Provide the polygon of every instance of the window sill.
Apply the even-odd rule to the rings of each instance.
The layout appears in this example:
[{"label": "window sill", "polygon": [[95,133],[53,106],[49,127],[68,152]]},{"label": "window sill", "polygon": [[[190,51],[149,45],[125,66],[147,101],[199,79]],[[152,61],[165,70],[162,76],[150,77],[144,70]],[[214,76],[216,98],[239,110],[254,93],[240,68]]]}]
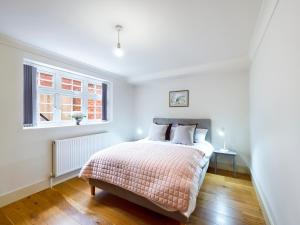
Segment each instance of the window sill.
[{"label": "window sill", "polygon": [[76,125],[74,121],[74,123],[60,124],[41,124],[37,126],[33,127],[23,127],[23,130],[30,130],[37,129],[54,128],[71,127],[75,127],[88,126],[95,125],[108,124],[112,122],[113,121],[99,121],[95,122],[83,122],[79,125]]}]

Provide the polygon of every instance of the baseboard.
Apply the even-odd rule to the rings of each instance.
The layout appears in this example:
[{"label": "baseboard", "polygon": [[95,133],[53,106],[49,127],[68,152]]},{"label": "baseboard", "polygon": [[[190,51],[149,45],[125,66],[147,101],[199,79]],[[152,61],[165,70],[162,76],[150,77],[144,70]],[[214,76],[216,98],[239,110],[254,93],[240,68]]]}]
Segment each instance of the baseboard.
[{"label": "baseboard", "polygon": [[62,175],[58,177],[52,179],[52,184],[53,186],[66,181],[75,177],[77,177],[80,171],[81,170],[77,170],[72,172],[71,172],[64,175]]},{"label": "baseboard", "polygon": [[259,203],[261,209],[266,223],[268,225],[277,225],[277,223],[275,223],[275,220],[268,203],[264,193],[261,188],[257,180],[251,170],[251,175],[252,181]]},{"label": "baseboard", "polygon": [[[15,202],[19,200],[27,197],[36,193],[47,189],[50,188],[50,179],[48,179],[23,187],[19,188],[8,193],[6,193],[2,195],[0,195],[0,207],[2,207],[11,203]],[[53,179],[53,185],[56,185],[74,177],[78,176],[79,171],[76,171],[69,173],[60,177],[54,178]]]},{"label": "baseboard", "polygon": [[[232,171],[232,165],[227,163],[222,162],[218,162],[218,169],[220,169],[228,171]],[[250,176],[250,170],[247,168],[249,167],[237,165],[236,168],[236,172],[238,173],[245,174],[249,174]],[[214,163],[213,159],[210,163],[210,167],[213,168],[214,168]]]},{"label": "baseboard", "polygon": [[4,194],[0,196],[0,207],[2,207],[9,204],[24,198],[38,192],[46,189],[50,187],[49,182],[49,180],[45,180],[38,182],[25,187],[22,187],[16,190]]}]

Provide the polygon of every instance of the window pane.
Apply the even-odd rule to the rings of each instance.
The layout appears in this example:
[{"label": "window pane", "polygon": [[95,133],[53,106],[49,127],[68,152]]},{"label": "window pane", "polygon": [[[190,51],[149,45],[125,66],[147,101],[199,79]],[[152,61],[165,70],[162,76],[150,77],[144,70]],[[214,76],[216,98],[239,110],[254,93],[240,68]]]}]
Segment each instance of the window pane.
[{"label": "window pane", "polygon": [[73,112],[81,112],[82,108],[82,104],[81,106],[82,101],[81,98],[75,98],[68,96],[61,96],[61,120],[72,120],[72,116]]},{"label": "window pane", "polygon": [[40,79],[45,80],[52,81],[53,76],[49,74],[44,73],[40,73]]},{"label": "window pane", "polygon": [[41,103],[40,106],[40,112],[52,112],[52,105],[50,104],[45,104]]},{"label": "window pane", "polygon": [[81,98],[73,98],[73,111],[80,112],[81,112]]},{"label": "window pane", "polygon": [[71,120],[72,118],[71,113],[61,113],[61,120]]},{"label": "window pane", "polygon": [[76,105],[81,105],[81,98],[73,98],[73,104]]},{"label": "window pane", "polygon": [[88,115],[88,119],[91,120],[93,120],[95,118],[93,113],[89,113]]},{"label": "window pane", "polygon": [[101,114],[96,114],[96,119],[101,119]]},{"label": "window pane", "polygon": [[81,81],[77,80],[73,80],[73,85],[80,86],[81,86]]},{"label": "window pane", "polygon": [[40,113],[40,121],[52,121],[53,119],[53,113]]},{"label": "window pane", "polygon": [[44,94],[40,94],[40,103],[45,104],[53,104],[53,96],[52,95]]},{"label": "window pane", "polygon": [[75,106],[74,104],[73,109],[73,111],[76,112],[81,112],[81,106]]},{"label": "window pane", "polygon": [[67,79],[69,78],[62,77],[62,83],[65,84],[70,84],[71,86],[72,82],[72,79]]},{"label": "window pane", "polygon": [[82,82],[78,80],[73,80],[73,91],[80,91],[81,93],[81,88]]},{"label": "window pane", "polygon": [[93,95],[97,94],[95,95],[101,96],[102,94],[102,85],[98,85],[90,83],[88,85],[88,90],[89,94]]},{"label": "window pane", "polygon": [[40,80],[40,86],[47,87],[52,87],[52,82],[50,81]]},{"label": "window pane", "polygon": [[72,105],[62,105],[61,108],[62,112],[71,112],[72,110]]},{"label": "window pane", "polygon": [[53,86],[53,75],[45,73],[39,73],[38,82],[39,86],[41,87],[45,87],[52,88]]},{"label": "window pane", "polygon": [[96,107],[101,107],[102,105],[102,101],[101,100],[97,100],[96,103]]},{"label": "window pane", "polygon": [[88,113],[94,113],[94,107],[88,107]]},{"label": "window pane", "polygon": [[96,93],[97,95],[101,95],[102,93],[102,86],[100,85],[96,85]]},{"label": "window pane", "polygon": [[91,99],[89,99],[88,102],[88,107],[94,107],[95,100]]},{"label": "window pane", "polygon": [[102,110],[102,101],[101,100],[97,100],[96,103],[96,113],[95,111],[96,115],[96,119],[102,119],[102,114],[101,116]]},{"label": "window pane", "polygon": [[40,103],[53,103],[53,96],[51,95],[44,94],[40,94]]},{"label": "window pane", "polygon": [[66,96],[61,96],[61,120],[71,120],[72,106],[72,101],[73,101],[72,97]]},{"label": "window pane", "polygon": [[81,92],[81,87],[79,86],[73,86],[73,91],[77,91]]},{"label": "window pane", "polygon": [[61,87],[63,90],[76,91],[81,92],[82,90],[82,82],[79,80],[74,80],[69,78],[63,77],[62,76],[61,83]]},{"label": "window pane", "polygon": [[98,107],[97,109],[96,107],[96,113],[101,113],[102,109]]},{"label": "window pane", "polygon": [[64,104],[70,104],[71,106],[72,102],[72,98],[67,96],[61,96],[61,102],[62,106]]},{"label": "window pane", "polygon": [[52,121],[53,119],[53,107],[54,99],[53,95],[44,94],[40,94],[39,97],[39,108],[40,116],[39,114],[40,121]]},{"label": "window pane", "polygon": [[93,120],[97,119],[98,120],[102,118],[102,102],[101,100],[93,99],[88,99],[88,120]]},{"label": "window pane", "polygon": [[95,111],[94,113],[95,109],[95,100],[91,99],[88,99],[88,118],[89,120],[93,120],[95,118],[94,115]]},{"label": "window pane", "polygon": [[63,77],[61,79],[61,88],[65,90],[72,90],[72,79],[67,78]]},{"label": "window pane", "polygon": [[62,84],[62,89],[67,90],[72,90],[72,85],[64,84]]},{"label": "window pane", "polygon": [[95,93],[94,88],[95,90],[95,85],[94,84],[90,84],[89,82],[88,87],[88,93],[90,94],[94,94]]}]

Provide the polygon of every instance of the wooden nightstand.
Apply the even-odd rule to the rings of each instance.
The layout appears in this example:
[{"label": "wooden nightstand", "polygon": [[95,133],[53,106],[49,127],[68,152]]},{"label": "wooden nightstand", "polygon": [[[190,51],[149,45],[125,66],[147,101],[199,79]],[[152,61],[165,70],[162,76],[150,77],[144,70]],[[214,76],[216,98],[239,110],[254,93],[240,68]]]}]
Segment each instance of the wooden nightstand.
[{"label": "wooden nightstand", "polygon": [[232,158],[232,167],[234,175],[235,177],[236,175],[236,157],[237,153],[234,151],[230,150],[226,151],[214,150],[214,165],[215,173],[217,173],[217,167],[218,161],[217,163],[218,157],[218,155],[224,155]]}]

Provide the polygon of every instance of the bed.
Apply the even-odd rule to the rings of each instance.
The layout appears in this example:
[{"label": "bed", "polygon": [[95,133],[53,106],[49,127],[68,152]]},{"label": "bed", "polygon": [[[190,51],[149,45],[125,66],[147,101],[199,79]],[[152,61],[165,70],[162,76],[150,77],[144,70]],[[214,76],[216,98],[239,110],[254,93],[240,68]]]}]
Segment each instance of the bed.
[{"label": "bed", "polygon": [[95,187],[99,188],[119,197],[166,216],[185,223],[195,208],[197,196],[203,181],[209,165],[209,160],[213,150],[209,143],[211,140],[211,123],[210,119],[182,119],[160,118],[154,118],[152,122],[162,125],[174,124],[189,125],[196,125],[196,127],[208,130],[205,141],[191,146],[185,146],[171,143],[167,141],[151,141],[146,139],[134,142],[126,142],[106,149],[94,154],[82,169],[80,173],[80,177],[87,179],[91,187],[91,194],[95,196]]}]

